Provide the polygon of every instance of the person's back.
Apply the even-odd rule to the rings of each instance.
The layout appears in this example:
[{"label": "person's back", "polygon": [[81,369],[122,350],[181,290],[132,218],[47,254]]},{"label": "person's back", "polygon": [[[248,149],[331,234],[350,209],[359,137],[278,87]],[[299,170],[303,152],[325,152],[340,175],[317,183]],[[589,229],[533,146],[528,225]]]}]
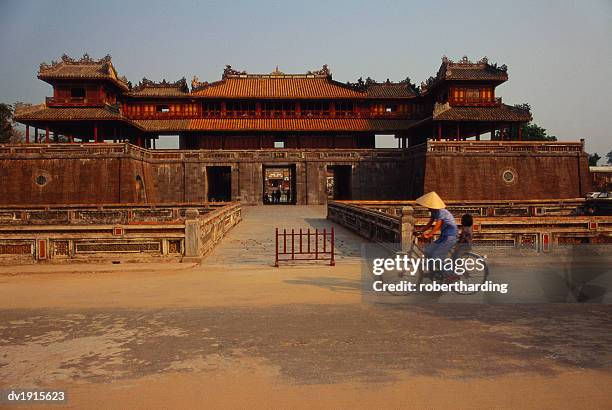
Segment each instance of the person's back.
[{"label": "person's back", "polygon": [[458,231],[454,216],[445,208],[434,210],[431,213],[431,218],[434,220],[442,221],[442,224],[440,228],[440,233],[438,241],[442,241],[449,237],[455,237]]},{"label": "person's back", "polygon": [[421,231],[425,238],[430,238],[439,232],[439,237],[425,248],[425,254],[427,258],[438,259],[442,259],[446,257],[452,247],[456,244],[457,236],[457,226],[453,215],[446,209],[443,201],[435,192],[431,192],[416,199],[417,204],[429,209],[431,217],[429,221]]}]

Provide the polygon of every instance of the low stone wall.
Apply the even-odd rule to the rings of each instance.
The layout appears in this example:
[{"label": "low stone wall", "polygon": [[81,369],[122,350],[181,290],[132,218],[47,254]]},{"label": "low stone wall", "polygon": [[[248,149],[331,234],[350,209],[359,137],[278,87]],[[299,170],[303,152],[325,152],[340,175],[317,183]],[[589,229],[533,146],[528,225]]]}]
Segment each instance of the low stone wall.
[{"label": "low stone wall", "polygon": [[401,243],[403,249],[410,245],[412,238],[412,233],[414,226],[413,210],[412,207],[404,207],[402,215],[398,216],[392,215],[377,211],[353,204],[330,201],[327,207],[327,218],[343,226],[372,241],[382,243]]},{"label": "low stone wall", "polygon": [[[239,204],[223,203],[209,204],[180,204],[164,206],[122,205],[113,204],[94,207],[28,207],[21,209],[14,207],[0,207],[0,264],[16,263],[121,260],[141,261],[153,258],[180,261],[184,256],[202,257],[214,247],[230,228],[239,222],[241,210]],[[198,237],[194,238],[187,234],[194,223],[197,227]],[[196,249],[192,253],[187,249]]]},{"label": "low stone wall", "polygon": [[[578,208],[584,204],[585,198],[570,199],[533,200],[493,201],[475,201],[465,200],[461,201],[453,200],[445,201],[447,207],[453,214],[458,215],[469,213],[475,216],[491,217],[498,216],[519,217],[542,216],[570,216],[575,215]],[[344,204],[351,204],[373,210],[396,216],[401,215],[402,208],[410,206],[415,208],[415,216],[420,217],[428,217],[429,213],[425,208],[416,206],[416,201],[398,200],[396,201],[335,201]]]},{"label": "low stone wall", "polygon": [[200,218],[195,211],[188,212],[185,224],[185,233],[186,243],[185,256],[190,257],[201,257],[210,252],[225,235],[230,230],[241,221],[241,208],[239,204],[235,204],[220,208]]},{"label": "low stone wall", "polygon": [[[612,217],[598,216],[564,216],[550,215],[528,216],[476,216],[473,229],[474,235],[474,247],[517,248],[548,252],[555,247],[584,244],[612,244]],[[371,201],[364,201],[365,205],[360,205],[358,201],[343,202],[331,201],[328,205],[328,218],[375,242],[388,243],[399,243],[402,249],[407,249],[412,240],[411,234],[414,229],[423,227],[428,221],[427,211],[415,212],[411,206],[405,204],[400,209],[398,204],[394,204],[393,214],[374,209],[377,205]],[[390,204],[380,204],[384,208]],[[458,217],[462,214],[454,213]],[[480,205],[486,207],[485,203]]]}]

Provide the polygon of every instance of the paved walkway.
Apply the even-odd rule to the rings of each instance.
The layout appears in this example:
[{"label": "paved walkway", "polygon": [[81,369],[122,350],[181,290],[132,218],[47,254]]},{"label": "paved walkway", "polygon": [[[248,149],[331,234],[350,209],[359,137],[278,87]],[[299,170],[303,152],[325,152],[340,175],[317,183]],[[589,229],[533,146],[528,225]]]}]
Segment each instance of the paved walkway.
[{"label": "paved walkway", "polygon": [[329,231],[333,225],[335,232],[335,241],[336,259],[341,260],[351,259],[357,261],[361,254],[361,245],[367,241],[348,230],[326,219],[326,207],[322,205],[310,206],[270,205],[266,206],[243,206],[243,220],[224,238],[204,261],[204,265],[220,265],[227,264],[227,266],[238,264],[259,265],[273,266],[275,255],[275,228],[291,230],[292,228],[297,230],[310,228],[312,232],[316,229]]}]

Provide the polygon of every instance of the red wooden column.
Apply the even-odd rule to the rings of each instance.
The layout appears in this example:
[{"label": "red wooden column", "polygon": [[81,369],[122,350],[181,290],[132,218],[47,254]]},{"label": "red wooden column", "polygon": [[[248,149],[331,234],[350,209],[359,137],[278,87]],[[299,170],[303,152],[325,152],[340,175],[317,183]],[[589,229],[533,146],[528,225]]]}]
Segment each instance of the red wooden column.
[{"label": "red wooden column", "polygon": [[96,143],[100,142],[98,140],[98,128],[97,124],[94,124],[94,142]]},{"label": "red wooden column", "polygon": [[519,123],[518,126],[518,140],[521,141],[522,141],[522,124]]},{"label": "red wooden column", "polygon": [[140,135],[137,138],[137,146],[142,147],[142,139]]},{"label": "red wooden column", "polygon": [[442,137],[442,124],[440,121],[438,124],[438,133],[437,140],[440,141],[441,141]]},{"label": "red wooden column", "polygon": [[457,122],[456,127],[456,140],[459,141],[460,139],[460,124],[461,123]]},{"label": "red wooden column", "polygon": [[29,125],[27,125],[26,128],[25,139],[25,143],[28,144],[30,143],[30,132]]},{"label": "red wooden column", "polygon": [[49,127],[47,126],[45,130],[45,143],[49,144],[48,143],[50,142],[49,137]]}]

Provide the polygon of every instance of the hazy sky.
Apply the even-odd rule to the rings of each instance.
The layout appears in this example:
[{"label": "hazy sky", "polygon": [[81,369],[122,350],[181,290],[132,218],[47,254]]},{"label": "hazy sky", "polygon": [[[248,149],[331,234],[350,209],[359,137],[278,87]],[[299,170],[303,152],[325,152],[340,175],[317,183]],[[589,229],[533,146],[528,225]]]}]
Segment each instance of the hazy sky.
[{"label": "hazy sky", "polygon": [[530,102],[535,121],[561,140],[587,139],[587,150],[604,156],[612,147],[612,0],[590,1],[433,1],[425,2],[283,1],[223,2],[169,1],[24,1],[0,0],[0,102],[20,101],[36,103],[51,93],[51,87],[35,78],[40,62],[57,59],[64,53],[77,57],[87,52],[96,59],[110,53],[117,70],[135,84],[144,76],[154,80],[198,77],[210,81],[219,79],[225,63],[250,72],[272,72],[277,64],[283,72],[300,73],[329,64],[335,80],[344,81],[370,76],[378,80],[400,80],[408,76],[417,83],[436,73],[443,54],[454,60],[466,55],[475,60],[486,55],[490,61],[508,65],[510,81],[498,88],[498,94],[508,104]]}]

